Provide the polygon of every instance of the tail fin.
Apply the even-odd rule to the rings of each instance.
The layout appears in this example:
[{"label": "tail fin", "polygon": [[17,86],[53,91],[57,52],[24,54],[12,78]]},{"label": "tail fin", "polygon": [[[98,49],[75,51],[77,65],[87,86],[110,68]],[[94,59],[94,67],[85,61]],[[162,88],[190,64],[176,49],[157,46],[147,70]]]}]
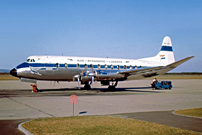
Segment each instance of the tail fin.
[{"label": "tail fin", "polygon": [[170,37],[166,36],[163,40],[161,49],[159,53],[158,53],[156,57],[160,60],[160,62],[168,64],[175,62],[174,53],[173,54],[172,43]]},{"label": "tail fin", "polygon": [[167,65],[172,63],[175,62],[174,53],[173,54],[172,43],[170,37],[166,36],[167,37],[164,37],[162,44],[161,50],[160,51],[156,56],[147,58],[139,59],[141,60],[150,61],[159,62],[163,64],[163,65]]}]

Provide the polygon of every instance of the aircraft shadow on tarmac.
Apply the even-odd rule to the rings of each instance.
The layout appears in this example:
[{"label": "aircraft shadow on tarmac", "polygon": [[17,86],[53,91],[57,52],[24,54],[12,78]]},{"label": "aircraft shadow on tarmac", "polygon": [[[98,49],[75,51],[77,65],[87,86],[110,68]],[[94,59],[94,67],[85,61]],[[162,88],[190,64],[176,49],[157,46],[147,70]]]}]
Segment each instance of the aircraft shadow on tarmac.
[{"label": "aircraft shadow on tarmac", "polygon": [[162,91],[151,90],[151,87],[130,87],[118,88],[110,90],[106,88],[96,88],[89,90],[83,90],[85,89],[78,90],[77,86],[72,88],[68,88],[52,89],[39,89],[37,93],[33,93],[32,94],[31,89],[21,90],[0,90],[0,98],[13,97],[33,97],[38,96],[36,97],[47,96],[69,96],[74,94],[77,95],[81,96],[84,95],[121,95],[134,94],[151,93],[162,93]]},{"label": "aircraft shadow on tarmac", "polygon": [[[142,92],[157,93],[161,93],[158,91],[154,91],[156,90],[151,91],[151,87],[130,87],[118,88],[114,89],[100,88],[95,88],[88,90],[82,88],[79,90],[78,89],[77,87],[72,87],[74,88],[68,88],[52,89],[39,89],[38,92],[42,92],[55,91],[70,91],[68,92],[74,91],[89,91],[90,93],[90,91],[94,92],[92,91],[103,92],[124,92],[122,93],[127,92]],[[149,90],[146,90],[147,89]]]}]

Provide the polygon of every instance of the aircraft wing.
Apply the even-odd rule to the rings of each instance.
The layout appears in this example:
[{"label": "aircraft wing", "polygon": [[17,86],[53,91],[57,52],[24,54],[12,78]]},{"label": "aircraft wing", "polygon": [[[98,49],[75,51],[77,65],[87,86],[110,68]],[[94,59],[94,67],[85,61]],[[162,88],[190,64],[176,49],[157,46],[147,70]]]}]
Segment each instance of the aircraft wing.
[{"label": "aircraft wing", "polygon": [[141,69],[135,69],[126,71],[118,72],[118,74],[120,74],[124,76],[126,78],[131,77],[129,76],[133,76],[133,78],[137,78],[137,79],[149,77],[163,74],[175,68],[181,64],[185,62],[194,57],[195,56],[192,56],[185,58],[181,60],[175,62],[166,66],[161,66],[149,68]]},{"label": "aircraft wing", "polygon": [[173,69],[183,63],[194,57],[195,56],[191,56],[189,57],[188,57],[173,63],[168,65],[169,67]]}]

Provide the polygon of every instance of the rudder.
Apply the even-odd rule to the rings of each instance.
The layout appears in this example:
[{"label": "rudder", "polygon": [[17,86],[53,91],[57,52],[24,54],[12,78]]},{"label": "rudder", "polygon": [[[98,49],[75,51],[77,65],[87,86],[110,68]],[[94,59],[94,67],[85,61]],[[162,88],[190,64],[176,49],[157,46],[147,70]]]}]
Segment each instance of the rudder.
[{"label": "rudder", "polygon": [[175,62],[174,54],[173,51],[172,44],[171,40],[169,36],[165,36],[167,37],[164,37],[162,44],[162,46],[160,52],[158,53],[156,57],[160,60],[160,62],[168,64]]}]

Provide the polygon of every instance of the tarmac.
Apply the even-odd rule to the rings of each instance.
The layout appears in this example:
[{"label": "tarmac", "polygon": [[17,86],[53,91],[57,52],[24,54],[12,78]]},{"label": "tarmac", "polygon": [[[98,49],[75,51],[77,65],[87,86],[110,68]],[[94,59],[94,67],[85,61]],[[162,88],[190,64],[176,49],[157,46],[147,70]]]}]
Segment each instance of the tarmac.
[{"label": "tarmac", "polygon": [[30,83],[15,81],[0,81],[0,123],[5,122],[5,120],[15,120],[17,121],[22,120],[26,121],[30,119],[49,117],[64,117],[73,115],[73,105],[69,101],[69,97],[74,94],[78,96],[78,102],[74,106],[74,115],[78,115],[79,112],[88,111],[83,115],[120,115],[129,118],[133,118],[147,121],[194,131],[202,132],[202,119],[175,115],[171,112],[175,110],[193,108],[202,108],[202,80],[198,79],[199,80],[171,80],[173,83],[173,89],[152,90],[150,84],[152,80],[139,80],[119,82],[116,91],[108,91],[106,86],[102,86],[97,82],[93,83],[94,90],[77,90],[77,82],[61,82],[59,83],[38,81],[38,85],[39,93],[32,93]]}]

